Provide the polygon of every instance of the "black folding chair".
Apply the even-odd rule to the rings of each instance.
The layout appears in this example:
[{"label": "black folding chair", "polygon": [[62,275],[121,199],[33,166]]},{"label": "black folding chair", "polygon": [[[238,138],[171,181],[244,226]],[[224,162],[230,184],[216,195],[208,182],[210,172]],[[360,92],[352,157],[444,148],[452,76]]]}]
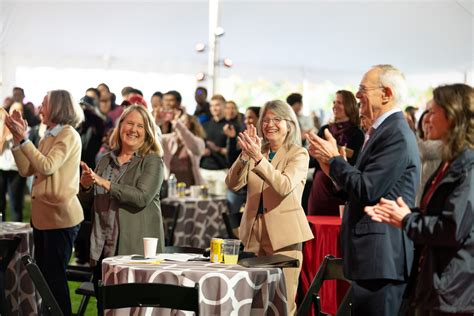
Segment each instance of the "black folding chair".
[{"label": "black folding chair", "polygon": [[177,223],[178,218],[181,210],[181,205],[177,202],[161,202],[161,209],[163,221],[165,236],[165,246],[172,246],[174,242],[174,233]]},{"label": "black folding chair", "polygon": [[5,277],[7,268],[10,262],[13,258],[16,250],[21,241],[21,237],[17,237],[13,238],[4,238],[0,239],[0,315],[11,315],[12,313],[10,302],[6,299],[5,288]]},{"label": "black folding chair", "polygon": [[44,315],[58,316],[62,316],[63,314],[47,283],[39,268],[34,261],[29,255],[27,255],[22,257],[22,261],[25,266],[30,277],[34,284],[42,299],[42,310]]},{"label": "black folding chair", "polygon": [[222,214],[224,223],[225,225],[228,236],[231,239],[239,239],[239,237],[235,235],[234,230],[240,227],[241,220],[242,216],[243,213],[239,212],[240,213],[233,213],[223,212]]},{"label": "black folding chair", "polygon": [[165,246],[165,253],[184,253],[199,254],[203,254],[205,250],[205,249],[193,247],[172,246],[171,246]]},{"label": "black folding chair", "polygon": [[[324,280],[343,280],[349,283],[351,282],[344,277],[341,258],[336,258],[331,255],[327,255],[324,259],[303,300],[297,312],[297,316],[307,316],[313,303],[316,316],[322,315],[319,292]],[[335,316],[347,316],[351,315],[351,288],[349,288],[340,305]]]},{"label": "black folding chair", "polygon": [[99,295],[101,300],[104,313],[106,309],[114,309],[140,307],[169,308],[172,309],[190,311],[194,311],[196,315],[199,315],[199,285],[197,284],[193,287],[156,283],[125,283],[127,284],[110,285],[106,286],[99,283]]}]

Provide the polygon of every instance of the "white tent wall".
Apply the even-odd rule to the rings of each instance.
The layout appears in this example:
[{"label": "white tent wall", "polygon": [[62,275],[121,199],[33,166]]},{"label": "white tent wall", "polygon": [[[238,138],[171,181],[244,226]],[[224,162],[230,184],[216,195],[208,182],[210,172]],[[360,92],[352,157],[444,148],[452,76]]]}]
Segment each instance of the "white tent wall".
[{"label": "white tent wall", "polygon": [[[364,70],[375,63],[393,63],[405,72],[408,78],[417,78],[418,85],[425,78],[435,78],[428,83],[434,85],[441,83],[466,80],[472,84],[474,42],[473,1],[289,1],[228,1],[221,2],[221,24],[227,33],[220,39],[220,56],[232,58],[235,67],[229,69],[219,68],[222,80],[218,82],[216,92],[232,93],[232,78],[251,81],[261,79],[299,83],[307,89],[316,83],[331,82],[337,85],[357,85]],[[193,105],[194,73],[207,70],[207,55],[194,52],[194,44],[208,39],[208,2],[203,0],[189,1],[156,0],[152,1],[28,1],[0,0],[0,97],[7,96],[15,85],[34,85],[45,89],[60,88],[51,84],[64,83],[64,88],[75,89],[77,98],[87,88],[113,77],[113,90],[118,93],[122,85],[134,85],[141,88],[140,84],[146,81],[146,98],[155,90],[163,91],[175,88],[181,91],[187,104]],[[90,78],[72,87],[68,87],[69,78],[60,78],[46,82],[25,82],[28,71],[36,72],[41,69],[90,70]],[[58,71],[58,76],[67,76],[75,71]],[[116,78],[127,73],[127,78]],[[175,79],[166,81],[167,75]]]}]

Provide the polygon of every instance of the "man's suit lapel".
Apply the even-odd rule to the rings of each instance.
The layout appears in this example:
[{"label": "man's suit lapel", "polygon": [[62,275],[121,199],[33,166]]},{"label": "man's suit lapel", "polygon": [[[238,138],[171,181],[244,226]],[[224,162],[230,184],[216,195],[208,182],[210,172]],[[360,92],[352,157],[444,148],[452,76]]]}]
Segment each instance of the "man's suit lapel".
[{"label": "man's suit lapel", "polygon": [[400,115],[404,115],[399,112],[396,112],[385,119],[380,126],[376,129],[375,130],[373,134],[368,141],[364,149],[359,155],[356,163],[355,166],[357,168],[364,165],[366,161],[370,156],[371,148],[376,144],[378,136],[382,134],[384,130],[388,127],[395,121],[396,121],[399,116]]}]

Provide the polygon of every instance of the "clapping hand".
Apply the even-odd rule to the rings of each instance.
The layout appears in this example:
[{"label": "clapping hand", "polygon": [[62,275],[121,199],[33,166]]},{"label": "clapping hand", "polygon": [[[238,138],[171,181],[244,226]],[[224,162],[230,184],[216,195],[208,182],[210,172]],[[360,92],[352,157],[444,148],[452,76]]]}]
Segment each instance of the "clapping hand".
[{"label": "clapping hand", "polygon": [[15,145],[19,144],[21,140],[25,139],[28,125],[26,121],[27,120],[24,120],[20,112],[16,110],[10,115],[5,116],[5,124],[12,134]]},{"label": "clapping hand", "polygon": [[403,218],[407,215],[411,213],[410,209],[403,200],[402,197],[398,197],[396,201],[390,200],[383,198],[380,199],[379,203],[374,206],[367,206],[364,210],[374,221],[383,223],[387,223],[391,225],[399,228],[401,227]]},{"label": "clapping hand", "polygon": [[340,155],[336,140],[332,135],[328,129],[324,130],[325,139],[318,136],[312,131],[307,134],[307,138],[310,143],[310,149],[309,154],[321,162],[328,164],[330,159],[336,156]]},{"label": "clapping hand", "polygon": [[256,129],[253,125],[249,125],[245,131],[239,134],[238,139],[238,143],[242,150],[243,154],[258,163],[263,157],[261,150],[261,139],[257,135]]},{"label": "clapping hand", "polygon": [[237,135],[236,131],[233,125],[231,124],[225,124],[223,128],[223,131],[226,136],[230,138],[235,138]]},{"label": "clapping hand", "polygon": [[80,182],[81,186],[86,189],[90,188],[96,182],[95,178],[95,174],[92,170],[85,162],[81,161],[80,164],[82,171]]}]

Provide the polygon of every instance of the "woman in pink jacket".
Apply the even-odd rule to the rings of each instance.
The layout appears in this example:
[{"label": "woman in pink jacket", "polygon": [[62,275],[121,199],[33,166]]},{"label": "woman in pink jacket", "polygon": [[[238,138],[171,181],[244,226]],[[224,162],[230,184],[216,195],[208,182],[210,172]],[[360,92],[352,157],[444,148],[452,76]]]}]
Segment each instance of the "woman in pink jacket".
[{"label": "woman in pink jacket", "polygon": [[167,174],[166,179],[171,173],[175,174],[176,178],[179,182],[184,182],[188,187],[192,185],[200,185],[204,183],[203,179],[200,172],[199,165],[200,160],[205,148],[204,136],[205,134],[203,129],[197,118],[184,113],[181,115],[177,114],[172,122],[174,133],[163,134],[162,138],[162,142],[164,150],[164,156],[163,158]]}]

